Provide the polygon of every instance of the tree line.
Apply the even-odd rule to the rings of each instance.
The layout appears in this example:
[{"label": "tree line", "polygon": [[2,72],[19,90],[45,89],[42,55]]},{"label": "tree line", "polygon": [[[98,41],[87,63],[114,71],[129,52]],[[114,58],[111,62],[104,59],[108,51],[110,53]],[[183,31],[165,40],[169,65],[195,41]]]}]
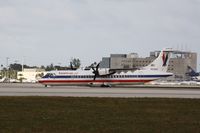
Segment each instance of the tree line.
[{"label": "tree line", "polygon": [[[73,70],[77,69],[81,66],[81,62],[80,59],[76,58],[72,58],[69,64],[70,65],[64,66],[58,65],[54,65],[52,62],[50,65],[44,66],[45,65],[39,66],[35,66],[23,65],[23,68],[33,68],[44,69],[45,71],[58,70]],[[22,64],[14,63],[12,64],[10,64],[8,68],[6,67],[4,67],[3,66],[3,65],[0,66],[3,67],[3,69],[2,70],[2,71],[11,70],[18,71],[22,71]]]}]

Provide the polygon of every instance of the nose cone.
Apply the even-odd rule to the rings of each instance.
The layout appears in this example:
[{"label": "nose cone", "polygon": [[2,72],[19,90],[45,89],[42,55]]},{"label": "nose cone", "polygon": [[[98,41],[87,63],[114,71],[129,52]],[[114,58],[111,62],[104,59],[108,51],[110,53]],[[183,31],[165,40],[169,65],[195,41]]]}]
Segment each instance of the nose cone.
[{"label": "nose cone", "polygon": [[38,78],[38,83],[41,83],[42,84],[44,80],[43,79],[43,78],[39,79]]}]

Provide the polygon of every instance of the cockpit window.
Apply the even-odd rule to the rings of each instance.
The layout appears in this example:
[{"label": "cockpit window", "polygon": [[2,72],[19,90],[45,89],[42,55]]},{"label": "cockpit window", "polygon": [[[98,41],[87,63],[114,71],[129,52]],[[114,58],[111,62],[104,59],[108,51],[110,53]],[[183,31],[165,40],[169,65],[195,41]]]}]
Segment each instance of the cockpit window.
[{"label": "cockpit window", "polygon": [[46,78],[50,78],[55,76],[55,74],[53,73],[48,73],[43,77]]}]

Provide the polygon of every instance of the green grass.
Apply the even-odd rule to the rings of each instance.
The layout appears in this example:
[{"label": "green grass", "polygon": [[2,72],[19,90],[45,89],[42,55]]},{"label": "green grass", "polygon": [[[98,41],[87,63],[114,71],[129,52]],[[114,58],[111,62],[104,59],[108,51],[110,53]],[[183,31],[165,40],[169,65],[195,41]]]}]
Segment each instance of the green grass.
[{"label": "green grass", "polygon": [[52,97],[0,97],[0,132],[4,133],[9,132],[21,132],[27,133],[31,132],[44,133],[60,133],[64,132],[75,133],[133,133],[139,132],[154,133],[160,132],[171,133],[200,133],[200,100],[190,99],[175,99],[137,98],[133,99],[107,98],[74,98]]}]

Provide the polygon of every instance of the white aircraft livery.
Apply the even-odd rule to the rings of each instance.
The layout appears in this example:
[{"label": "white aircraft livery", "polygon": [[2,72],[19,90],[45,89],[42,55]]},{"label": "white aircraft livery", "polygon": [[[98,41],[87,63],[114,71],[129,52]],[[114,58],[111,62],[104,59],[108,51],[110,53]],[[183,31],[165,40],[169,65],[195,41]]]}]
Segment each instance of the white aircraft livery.
[{"label": "white aircraft livery", "polygon": [[170,49],[165,49],[160,52],[160,53],[158,57],[151,63],[148,66],[137,69],[137,70],[125,72],[120,72],[120,73],[115,70],[111,69],[103,69],[99,68],[99,64],[95,67],[91,67],[91,69],[87,70],[79,70],[81,69],[75,70],[55,71],[51,71],[49,72],[43,77],[39,80],[39,83],[43,84],[46,86],[51,86],[62,85],[60,86],[69,85],[77,85],[75,86],[83,85],[87,85],[91,86],[96,85],[104,86],[121,85],[125,85],[142,84],[162,78],[168,77],[173,75],[173,73],[171,73],[167,72],[167,70],[169,62],[170,56],[171,58],[172,50]]}]

